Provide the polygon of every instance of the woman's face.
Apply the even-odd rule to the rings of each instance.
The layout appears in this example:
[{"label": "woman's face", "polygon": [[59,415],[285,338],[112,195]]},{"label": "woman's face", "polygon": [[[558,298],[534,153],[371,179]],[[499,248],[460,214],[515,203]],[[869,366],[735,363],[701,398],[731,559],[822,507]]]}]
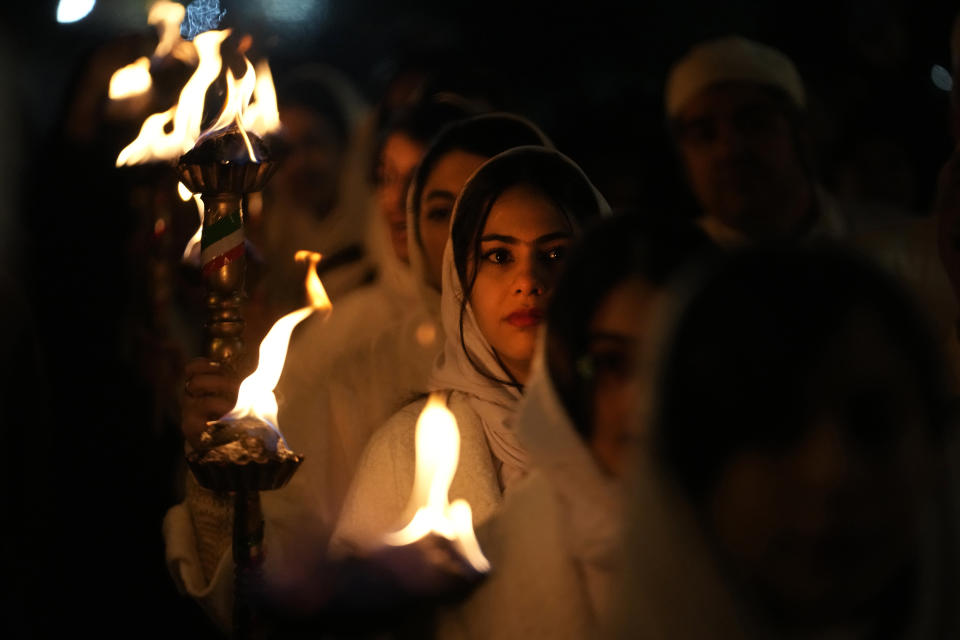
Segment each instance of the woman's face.
[{"label": "woman's face", "polygon": [[388,136],[382,150],[378,170],[379,181],[377,191],[380,210],[389,228],[391,243],[398,259],[405,263],[409,261],[407,241],[406,208],[406,194],[415,168],[424,152],[424,146],[403,133],[395,133]]},{"label": "woman's face", "polygon": [[605,470],[615,476],[620,476],[623,469],[630,421],[635,418],[635,378],[638,371],[637,361],[639,348],[648,332],[652,309],[657,298],[657,290],[639,277],[633,277],[615,286],[599,304],[588,327],[588,352],[593,366],[592,415],[590,446],[595,457]]},{"label": "woman's face", "polygon": [[537,337],[557,274],[572,238],[573,230],[567,218],[554,202],[541,192],[526,186],[515,186],[503,192],[492,206],[481,234],[479,255],[468,257],[477,272],[469,302],[481,331],[510,373],[522,384],[526,381]]},{"label": "woman's face", "polygon": [[453,150],[442,156],[426,178],[419,202],[419,232],[426,263],[427,276],[431,285],[440,291],[442,278],[442,257],[449,234],[450,218],[455,201],[467,179],[487,158],[482,156],[458,150]]},{"label": "woman's face", "polygon": [[273,194],[279,194],[310,210],[320,219],[328,214],[337,203],[339,182],[343,159],[343,150],[333,125],[324,117],[309,108],[294,105],[279,108],[289,144],[291,148],[272,181],[270,189]]}]

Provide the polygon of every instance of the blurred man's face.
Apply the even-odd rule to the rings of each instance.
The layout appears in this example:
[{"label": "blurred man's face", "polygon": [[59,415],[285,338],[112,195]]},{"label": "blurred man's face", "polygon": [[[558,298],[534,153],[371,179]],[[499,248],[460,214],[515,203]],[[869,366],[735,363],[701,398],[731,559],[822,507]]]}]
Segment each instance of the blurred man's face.
[{"label": "blurred man's face", "polygon": [[929,419],[921,395],[915,366],[894,343],[874,317],[852,318],[825,349],[825,357],[800,392],[804,398],[804,416],[771,416],[771,429],[776,428],[776,420],[799,419],[807,426],[799,441],[774,449],[747,449],[731,457],[710,497],[707,519],[732,572],[753,587],[752,591],[773,618],[791,625],[833,625],[868,612],[909,566],[916,548],[918,522],[929,495],[934,456],[924,425]]},{"label": "blurred man's face", "polygon": [[799,226],[810,206],[800,208],[794,205],[810,197],[810,184],[800,158],[791,124],[778,99],[762,86],[749,83],[725,83],[707,88],[692,98],[682,109],[675,120],[677,141],[690,184],[705,213],[752,238],[786,236]]}]

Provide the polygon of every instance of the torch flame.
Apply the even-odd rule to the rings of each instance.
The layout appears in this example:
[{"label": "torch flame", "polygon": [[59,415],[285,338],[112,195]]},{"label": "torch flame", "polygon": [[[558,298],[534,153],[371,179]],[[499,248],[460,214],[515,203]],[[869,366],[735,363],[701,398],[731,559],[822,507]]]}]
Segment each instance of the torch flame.
[{"label": "torch flame", "polygon": [[260,136],[264,136],[279,129],[280,123],[276,95],[272,75],[268,62],[264,59],[257,63],[255,74],[256,81],[253,95],[255,99],[248,107],[244,115],[244,121],[248,130]]},{"label": "torch flame", "polygon": [[[197,68],[182,90],[177,105],[164,113],[151,115],[145,121],[137,138],[120,152],[116,162],[117,166],[138,164],[154,160],[172,160],[189,150],[200,136],[205,96],[208,88],[220,74],[222,63],[219,46],[229,36],[230,30],[204,32],[197,36],[194,42],[200,57]],[[174,127],[168,134],[166,130],[171,121]]]},{"label": "torch flame", "polygon": [[110,99],[118,100],[142,94],[148,91],[152,86],[152,78],[150,74],[150,58],[142,57],[136,61],[117,70],[111,76],[108,93]]},{"label": "torch flame", "polygon": [[159,0],[150,7],[148,15],[148,24],[155,26],[159,37],[159,42],[153,54],[153,58],[163,58],[173,52],[183,41],[180,36],[180,26],[186,14],[186,8],[182,4],[165,0]]},{"label": "torch flame", "polygon": [[306,279],[306,287],[310,302],[310,306],[299,309],[282,317],[273,325],[260,345],[258,366],[256,370],[241,382],[235,407],[220,420],[234,420],[250,416],[254,416],[266,422],[279,432],[278,425],[278,408],[276,398],[273,392],[279,381],[283,368],[292,331],[300,322],[317,310],[329,312],[332,307],[316,271],[316,266],[321,258],[320,254],[307,251],[298,251],[295,257],[299,261],[309,261],[309,267]]},{"label": "torch flame", "polygon": [[244,141],[250,160],[255,163],[258,159],[246,133],[243,118],[243,107],[248,103],[253,94],[256,83],[255,72],[251,63],[246,59],[247,70],[238,83],[231,70],[227,69],[226,76],[227,91],[224,105],[217,120],[208,130],[215,131],[228,127],[235,122]]},{"label": "torch flame", "polygon": [[137,138],[121,151],[116,162],[117,166],[131,165],[154,161],[174,160],[191,149],[202,135],[220,130],[235,123],[244,139],[250,159],[258,161],[246,131],[263,136],[280,128],[274,85],[268,64],[261,60],[256,69],[245,57],[246,71],[238,82],[230,70],[226,72],[227,96],[219,116],[213,125],[201,132],[205,96],[209,87],[219,76],[223,67],[220,46],[230,34],[228,30],[210,31],[199,34],[193,41],[199,60],[197,68],[182,90],[177,105],[165,112],[147,117]]},{"label": "torch flame", "polygon": [[405,527],[386,536],[387,544],[399,546],[411,543],[431,533],[440,535],[453,542],[455,547],[474,569],[480,572],[489,571],[490,565],[479,546],[472,525],[472,511],[466,500],[459,499],[450,504],[448,494],[459,460],[460,438],[455,418],[438,393],[433,393],[418,418],[416,433],[416,466],[414,484],[409,504],[417,509],[414,516]]}]

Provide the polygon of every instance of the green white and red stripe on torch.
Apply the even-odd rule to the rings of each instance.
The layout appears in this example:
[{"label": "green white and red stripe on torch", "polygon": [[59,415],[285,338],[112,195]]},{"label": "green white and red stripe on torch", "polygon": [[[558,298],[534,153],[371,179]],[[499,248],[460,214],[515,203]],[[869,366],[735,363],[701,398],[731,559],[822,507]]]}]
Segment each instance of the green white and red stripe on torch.
[{"label": "green white and red stripe on torch", "polygon": [[203,228],[201,243],[201,253],[202,273],[206,275],[239,258],[244,255],[244,233],[241,213],[237,211]]}]

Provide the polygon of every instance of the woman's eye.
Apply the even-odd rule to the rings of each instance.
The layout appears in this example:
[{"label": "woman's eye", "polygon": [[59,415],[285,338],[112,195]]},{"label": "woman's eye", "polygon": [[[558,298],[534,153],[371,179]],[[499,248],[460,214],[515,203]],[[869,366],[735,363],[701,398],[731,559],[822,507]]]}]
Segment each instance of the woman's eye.
[{"label": "woman's eye", "polygon": [[438,222],[448,220],[452,212],[451,208],[435,208],[433,209],[429,209],[426,213],[426,218],[429,220]]},{"label": "woman's eye", "polygon": [[564,259],[566,256],[566,246],[558,246],[550,249],[544,252],[544,258],[549,262],[559,261]]},{"label": "woman's eye", "polygon": [[496,264],[503,264],[509,261],[511,257],[510,253],[507,249],[501,248],[492,249],[483,254],[483,258],[487,261]]}]

